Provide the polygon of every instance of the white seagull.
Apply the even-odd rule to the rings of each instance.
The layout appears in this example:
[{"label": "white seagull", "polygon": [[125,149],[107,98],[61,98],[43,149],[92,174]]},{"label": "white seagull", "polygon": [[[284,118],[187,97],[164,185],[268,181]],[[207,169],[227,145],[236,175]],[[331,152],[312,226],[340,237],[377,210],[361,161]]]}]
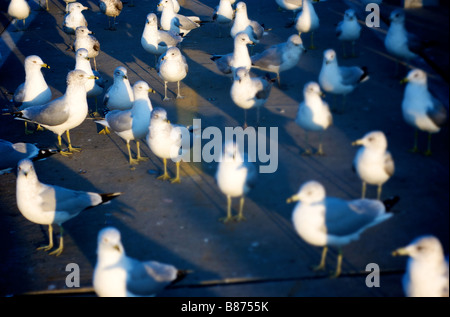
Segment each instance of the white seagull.
[{"label": "white seagull", "polygon": [[381,200],[382,185],[391,178],[395,170],[395,165],[391,153],[387,149],[388,144],[387,139],[383,132],[379,131],[374,131],[366,134],[363,138],[353,142],[352,146],[362,146],[356,154],[353,163],[353,168],[354,170],[362,181],[362,198],[365,198],[366,190],[366,184],[374,185],[378,185],[377,194],[377,199]]},{"label": "white seagull", "polygon": [[322,100],[323,94],[318,83],[314,82],[310,82],[305,85],[303,90],[304,100],[299,106],[298,112],[295,121],[301,128],[305,130],[305,143],[307,148],[303,154],[310,155],[312,152],[308,143],[308,132],[311,131],[316,132],[316,131],[320,132],[320,137],[319,146],[317,152],[318,155],[324,155],[323,146],[322,148],[323,132],[333,123],[333,119],[328,104]]},{"label": "white seagull", "polygon": [[49,254],[59,256],[62,252],[64,247],[63,242],[63,229],[62,224],[78,215],[84,210],[106,203],[120,195],[122,193],[111,193],[103,194],[69,189],[55,185],[49,185],[40,182],[38,178],[32,162],[28,159],[24,159],[19,162],[17,171],[16,198],[18,208],[22,215],[28,220],[34,223],[42,225],[48,225],[49,245],[38,248],[49,252],[53,247],[53,229],[52,225],[57,224],[60,228],[60,240],[59,247]]},{"label": "white seagull", "polygon": [[[302,10],[297,16],[295,23],[295,27],[300,36],[303,33],[310,33],[311,42],[309,49],[315,49],[313,38],[314,32],[318,29],[320,24],[319,19],[311,2],[311,0],[303,0]],[[318,0],[313,0],[314,2],[318,2]]]},{"label": "white seagull", "polygon": [[147,261],[143,262],[127,256],[123,245],[121,241],[121,235],[119,230],[113,227],[106,227],[99,232],[97,246],[97,259],[94,270],[93,277],[93,286],[97,295],[101,297],[152,297],[156,295],[166,287],[180,280],[186,276],[187,271],[179,270],[173,265],[161,263],[156,261]]},{"label": "white seagull", "polygon": [[70,35],[75,35],[76,29],[77,27],[82,26],[88,27],[88,23],[83,14],[82,11],[90,9],[84,6],[78,2],[73,2],[68,5],[68,13],[65,15],[63,23],[63,31]]},{"label": "white seagull", "polygon": [[404,292],[406,297],[449,297],[449,269],[448,256],[446,260],[444,253],[443,248],[439,240],[435,236],[429,235],[425,235],[414,239],[408,246],[397,249],[393,253],[394,256],[409,256],[405,273],[403,277],[402,282]]},{"label": "white seagull", "polygon": [[432,95],[428,89],[427,75],[423,70],[417,69],[409,71],[408,76],[401,81],[407,84],[404,93],[404,97],[402,103],[402,109],[403,117],[407,124],[408,124],[415,128],[414,146],[412,152],[418,152],[418,130],[428,132],[428,146],[425,155],[431,155],[431,135],[440,132],[441,128],[445,125],[448,119],[448,114],[447,110],[439,100]]},{"label": "white seagull", "polygon": [[[107,113],[104,120],[94,121],[110,129],[126,141],[129,157],[129,161],[130,165],[138,164],[139,162],[148,160],[148,158],[142,157],[140,153],[140,141],[138,140],[145,138],[148,133],[151,115],[153,108],[150,100],[148,96],[149,92],[155,93],[155,91],[149,87],[147,83],[143,81],[137,81],[133,86],[134,100],[132,108],[129,110],[114,110]],[[137,158],[133,159],[131,154],[130,143],[131,140],[135,140],[137,149]]]},{"label": "white seagull", "polygon": [[161,2],[157,5],[163,8],[160,21],[162,29],[166,31],[172,31],[184,37],[191,31],[195,29],[200,27],[200,21],[199,17],[189,17],[175,13],[173,5],[172,0],[161,0]]},{"label": "white seagull", "polygon": [[114,80],[113,84],[107,90],[104,96],[103,103],[109,110],[126,110],[131,109],[134,99],[133,91],[128,78],[127,74],[127,70],[124,66],[119,66],[115,68],[113,76]]},{"label": "white seagull", "polygon": [[[99,3],[100,11],[107,16],[108,20],[108,26],[107,30],[112,30],[112,31],[116,30],[115,23],[116,25],[116,20],[117,16],[119,16],[123,8],[123,3],[119,0],[99,0]],[[113,19],[113,25],[111,28],[110,18],[112,17]]]},{"label": "white seagull", "polygon": [[355,11],[352,9],[347,9],[345,12],[343,21],[339,22],[339,23],[336,29],[336,35],[339,40],[342,41],[343,53],[344,57],[347,56],[345,48],[345,42],[351,42],[352,48],[352,57],[356,57],[355,49],[355,45],[356,41],[360,38],[361,29],[362,29],[358,22]]},{"label": "white seagull", "polygon": [[76,35],[74,43],[73,48],[75,52],[81,48],[85,48],[88,52],[88,57],[94,59],[94,70],[97,71],[96,57],[99,55],[100,49],[100,44],[98,40],[93,36],[93,32],[89,30],[86,26],[80,26],[76,28],[75,35]]},{"label": "white seagull", "polygon": [[[178,13],[179,12],[181,8],[179,2],[176,0],[171,0],[173,5],[174,11],[176,13]],[[157,10],[158,12],[162,12],[163,11],[163,7],[161,2],[164,0],[160,0],[157,6]]]},{"label": "white seagull", "polygon": [[252,42],[259,43],[259,42],[264,34],[264,27],[256,21],[252,20],[248,18],[247,6],[245,2],[238,2],[236,5],[235,18],[230,33],[231,37],[234,38],[240,33],[243,32],[247,34]]},{"label": "white seagull", "polygon": [[[341,267],[343,256],[341,248],[350,243],[359,239],[360,235],[366,230],[385,221],[393,216],[393,213],[388,213],[384,204],[378,200],[361,199],[348,201],[343,199],[332,197],[327,197],[325,190],[322,184],[316,181],[308,181],[301,186],[297,194],[287,200],[288,203],[299,201],[295,207],[292,216],[292,220],[295,229],[301,238],[311,245],[323,247],[321,262],[314,270],[324,270],[327,251],[329,246],[339,247],[339,251],[336,270],[332,277],[338,277],[341,273]],[[399,198],[396,197],[393,203],[397,202]]]},{"label": "white seagull", "polygon": [[[230,141],[224,144],[224,151],[215,176],[218,187],[227,197],[227,217],[219,219],[225,223],[232,220],[240,221],[244,220],[243,211],[245,197],[252,188],[256,185],[257,179],[257,170],[255,166],[251,161],[247,154],[240,149],[236,143]],[[239,214],[233,218],[231,214],[232,197],[240,197]]]},{"label": "white seagull", "polygon": [[27,2],[28,1],[22,0],[11,0],[7,10],[8,15],[9,15],[15,19],[17,25],[17,20],[22,20],[23,24],[22,32],[25,28],[25,22],[28,17],[30,13],[30,7]]},{"label": "white seagull", "polygon": [[171,100],[167,96],[167,83],[172,82],[177,82],[177,99],[184,98],[180,93],[180,81],[184,79],[187,75],[188,71],[188,65],[184,56],[181,52],[177,47],[171,47],[161,56],[156,68],[158,74],[160,78],[164,81],[165,93],[164,101]]}]

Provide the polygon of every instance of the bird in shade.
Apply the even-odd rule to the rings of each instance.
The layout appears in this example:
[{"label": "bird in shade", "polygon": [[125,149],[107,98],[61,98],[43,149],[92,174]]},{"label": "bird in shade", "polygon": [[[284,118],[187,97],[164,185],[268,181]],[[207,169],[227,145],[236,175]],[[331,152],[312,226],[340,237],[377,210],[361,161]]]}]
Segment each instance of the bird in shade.
[{"label": "bird in shade", "polygon": [[200,27],[202,22],[199,17],[195,16],[186,16],[179,14],[175,13],[173,5],[172,0],[161,0],[161,2],[157,5],[163,8],[160,21],[161,28],[166,31],[171,31],[184,37],[191,31]]},{"label": "bird in shade", "polygon": [[279,7],[278,10],[285,10],[292,11],[294,15],[295,16],[298,11],[302,9],[302,0],[275,0]]},{"label": "bird in shade", "polygon": [[16,20],[16,26],[18,20],[22,20],[23,24],[23,28],[21,29],[17,29],[17,31],[24,31],[25,29],[25,24],[26,20],[30,14],[30,7],[27,2],[28,1],[22,0],[11,0],[7,10],[7,13]]},{"label": "bird in shade", "polygon": [[222,29],[222,26],[229,26],[234,19],[235,12],[232,6],[232,4],[230,0],[220,0],[219,5],[214,9],[214,13],[213,14],[212,19],[219,27],[219,37],[222,37],[221,33]]},{"label": "bird in shade", "polygon": [[352,47],[352,57],[356,57],[355,45],[357,40],[360,38],[361,28],[357,19],[355,11],[352,9],[347,9],[345,12],[343,21],[339,22],[336,29],[336,35],[338,39],[342,42],[343,54],[344,57],[347,57],[345,46],[345,42],[350,42]]},{"label": "bird in shade", "polygon": [[252,42],[259,43],[265,32],[264,26],[257,22],[248,18],[247,6],[245,2],[238,2],[236,5],[235,17],[232,28],[231,27],[230,34],[233,39],[240,33],[243,32],[247,34]]},{"label": "bird in shade", "polygon": [[[319,19],[312,4],[310,0],[303,0],[302,10],[297,16],[295,23],[295,27],[300,36],[303,33],[310,33],[310,45],[309,49],[317,49],[314,45],[314,33],[319,27]],[[318,0],[313,0],[311,1],[318,2]]]},{"label": "bird in shade", "polygon": [[[145,138],[148,132],[149,128],[151,113],[153,108],[150,100],[148,96],[148,92],[155,93],[155,91],[149,87],[147,83],[143,81],[137,81],[133,86],[134,100],[132,108],[128,110],[114,110],[107,113],[104,120],[96,121],[98,123],[110,129],[126,141],[129,158],[129,164],[132,165],[138,164],[139,162],[148,160],[148,158],[142,157],[140,153],[140,144],[139,140]],[[135,140],[137,149],[137,159],[132,158],[131,149],[129,144],[131,140]]]},{"label": "bird in shade", "polygon": [[402,284],[405,296],[410,297],[449,297],[449,267],[448,258],[445,257],[442,245],[438,238],[432,235],[424,235],[415,239],[408,245],[398,249],[393,252],[393,256],[409,256],[405,273],[402,280]]},{"label": "bird in shade", "polygon": [[418,130],[428,132],[428,144],[426,152],[424,153],[427,157],[432,154],[431,149],[431,140],[432,134],[438,133],[447,122],[448,118],[448,111],[438,99],[431,94],[428,88],[428,82],[427,75],[423,70],[415,69],[409,72],[407,77],[402,80],[402,83],[407,83],[404,93],[402,104],[402,112],[405,122],[415,128],[414,145],[411,151],[414,152],[418,152]]},{"label": "bird in shade", "polygon": [[324,186],[320,182],[314,181],[308,181],[301,186],[297,193],[286,201],[290,203],[298,201],[294,209],[292,216],[292,221],[295,229],[301,238],[311,245],[323,247],[322,257],[319,265],[314,267],[313,270],[324,270],[327,251],[329,246],[338,247],[339,249],[336,270],[331,277],[338,277],[341,273],[341,268],[343,256],[342,247],[354,241],[358,240],[361,234],[369,228],[379,224],[392,217],[393,213],[386,209],[386,205],[389,205],[391,209],[398,201],[398,197],[388,200],[384,203],[378,200],[361,199],[355,200],[346,200],[335,197],[327,197]]},{"label": "bird in shade", "polygon": [[362,181],[362,198],[365,198],[366,194],[366,188],[367,184],[378,186],[377,191],[377,200],[381,199],[382,188],[383,184],[391,178],[395,170],[395,165],[391,153],[387,149],[388,146],[387,139],[384,133],[380,131],[373,131],[368,133],[362,138],[353,142],[352,146],[362,146],[356,153],[353,163],[353,169]]},{"label": "bird in shade", "polygon": [[185,97],[180,94],[180,82],[187,76],[189,68],[185,57],[177,47],[171,47],[161,56],[158,62],[156,69],[159,77],[164,81],[165,93],[163,101],[171,100],[167,96],[167,84],[170,82],[177,82],[177,99],[181,99]]},{"label": "bird in shade", "polygon": [[105,107],[109,110],[124,110],[131,109],[134,99],[133,91],[128,78],[128,73],[126,68],[122,66],[119,66],[115,68],[113,75],[114,80],[113,84],[107,90],[104,96],[103,103]]},{"label": "bird in shade", "polygon": [[168,286],[180,281],[190,272],[186,270],[179,270],[175,266],[155,261],[140,261],[126,255],[124,246],[121,241],[121,234],[119,230],[113,227],[106,227],[99,231],[97,242],[97,258],[93,274],[93,286],[97,295],[101,297],[153,297],[163,290]]},{"label": "bird in shade", "polygon": [[[67,74],[67,87],[64,95],[45,104],[36,106],[32,106],[20,111],[14,113],[16,119],[29,121],[40,125],[56,134],[58,138],[58,147],[62,155],[69,155],[82,149],[72,147],[69,130],[79,126],[86,118],[88,111],[87,97],[85,85],[86,81],[96,79],[96,76],[90,76],[81,70],[73,70]],[[66,131],[68,146],[68,150],[62,150],[61,135]]]},{"label": "bird in shade", "polygon": [[[243,213],[245,197],[252,188],[256,185],[257,179],[257,171],[256,167],[247,154],[241,150],[237,143],[229,141],[225,143],[222,157],[219,163],[217,171],[215,176],[218,187],[227,198],[227,215],[225,218],[221,218],[220,221],[226,223],[232,220],[239,221],[245,220]],[[237,215],[233,217],[231,211],[233,197],[240,197],[239,212]]]},{"label": "bird in shade", "polygon": [[309,146],[308,135],[309,131],[320,132],[320,137],[319,146],[317,151],[317,155],[325,155],[322,144],[323,142],[323,132],[334,122],[328,104],[322,100],[323,94],[319,85],[315,82],[309,82],[304,87],[303,93],[304,97],[304,101],[300,103],[295,121],[301,128],[305,130],[305,139],[306,149],[303,155],[311,155],[312,151]]},{"label": "bird in shade", "polygon": [[17,170],[16,198],[18,209],[25,218],[34,223],[42,225],[48,225],[49,245],[38,248],[47,251],[53,249],[53,225],[57,224],[60,228],[60,236],[59,247],[48,254],[59,256],[63,251],[64,246],[63,241],[63,229],[62,224],[71,219],[79,215],[82,211],[108,202],[117,197],[122,193],[111,193],[103,194],[92,192],[74,190],[55,185],[50,185],[40,182],[32,162],[28,159],[24,159],[19,162]]},{"label": "bird in shade", "polygon": [[[119,16],[123,8],[123,6],[122,1],[118,0],[99,0],[99,7],[101,12],[107,16],[108,20],[108,26],[107,30],[115,31],[116,29],[115,24],[116,26],[116,20],[117,16]],[[110,21],[112,16],[113,20],[113,24],[111,27],[111,21]]]}]

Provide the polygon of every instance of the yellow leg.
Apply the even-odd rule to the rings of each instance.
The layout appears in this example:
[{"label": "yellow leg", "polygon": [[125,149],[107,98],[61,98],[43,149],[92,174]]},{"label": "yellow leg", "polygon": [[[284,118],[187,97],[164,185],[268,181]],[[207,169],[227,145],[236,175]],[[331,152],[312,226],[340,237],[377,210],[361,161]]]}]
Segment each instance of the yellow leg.
[{"label": "yellow leg", "polygon": [[418,152],[418,131],[419,130],[415,129],[414,136],[414,143],[413,148],[409,150],[410,152],[414,153]]},{"label": "yellow leg", "polygon": [[243,215],[243,211],[244,203],[245,199],[243,195],[240,199],[240,203],[239,214],[237,216],[233,217],[233,219],[239,222],[240,221],[245,220],[245,217]]},{"label": "yellow leg", "polygon": [[26,121],[24,122],[25,128],[25,134],[28,135],[33,134],[34,132],[33,130],[29,130],[28,127],[28,125]]},{"label": "yellow leg", "polygon": [[167,97],[167,82],[165,81],[164,85],[165,83],[165,96],[163,100],[164,101],[170,100],[171,99]]},{"label": "yellow leg", "polygon": [[227,217],[218,219],[222,222],[225,223],[226,223],[232,220],[231,211],[231,202],[232,204],[231,197],[229,196],[227,196]]},{"label": "yellow leg", "polygon": [[431,139],[432,135],[430,132],[428,135],[428,140],[427,151],[423,154],[426,156],[430,156],[432,155],[431,148]]},{"label": "yellow leg", "polygon": [[37,131],[45,131],[45,129],[41,127],[42,126],[38,124],[36,130]]},{"label": "yellow leg", "polygon": [[341,250],[339,248],[339,252],[337,260],[337,265],[336,270],[334,274],[329,277],[333,278],[337,278],[341,274],[341,270],[343,255]]},{"label": "yellow leg", "polygon": [[175,98],[179,99],[183,99],[185,97],[181,95],[180,92],[180,81],[178,81],[177,84],[177,97]]},{"label": "yellow leg", "polygon": [[311,32],[310,39],[311,39],[311,43],[309,49],[316,49],[316,47],[314,45],[314,32]]},{"label": "yellow leg", "polygon": [[110,134],[110,129],[109,131],[108,127],[105,126],[102,130],[98,132],[98,134],[102,134],[105,135]]},{"label": "yellow leg", "polygon": [[305,139],[306,149],[302,154],[302,155],[307,156],[312,155],[312,152],[309,146],[308,133],[308,131],[305,131]]},{"label": "yellow leg", "polygon": [[180,161],[177,161],[176,164],[176,177],[172,179],[171,178],[171,183],[181,183],[180,174]]},{"label": "yellow leg", "polygon": [[80,152],[81,150],[81,148],[72,147],[70,137],[69,130],[67,130],[66,133],[67,138],[68,142],[68,146],[69,152],[73,153],[74,152]]},{"label": "yellow leg", "polygon": [[325,245],[322,251],[321,260],[319,264],[319,265],[312,267],[313,271],[317,271],[324,270],[325,268],[325,264],[326,256],[328,249],[327,245],[326,247]]},{"label": "yellow leg", "polygon": [[136,141],[137,151],[137,160],[140,161],[147,161],[150,159],[146,157],[142,157],[140,151],[140,142],[138,141]]},{"label": "yellow leg", "polygon": [[133,159],[132,157],[130,145],[128,140],[127,142],[127,146],[129,157],[129,161],[130,165],[136,165],[140,162],[139,161],[138,159]]},{"label": "yellow leg", "polygon": [[382,189],[382,185],[380,185],[382,184],[378,185],[377,194],[377,199],[380,200],[381,198]]},{"label": "yellow leg", "polygon": [[63,235],[64,231],[62,226],[60,226],[60,240],[59,247],[50,253],[49,254],[49,255],[53,255],[57,256],[61,255],[62,252],[64,247],[63,242]]},{"label": "yellow leg", "polygon": [[366,194],[366,182],[363,181],[362,184],[362,199],[364,199]]},{"label": "yellow leg", "polygon": [[52,225],[49,225],[48,231],[49,239],[49,244],[46,246],[38,247],[37,250],[41,250],[48,251],[53,248],[53,230]]},{"label": "yellow leg", "polygon": [[169,180],[170,178],[169,174],[167,172],[167,161],[164,157],[163,161],[164,167],[164,174],[158,177],[157,179],[165,181],[165,180]]},{"label": "yellow leg", "polygon": [[315,153],[320,156],[324,156],[325,154],[323,150],[323,144],[322,146],[323,140],[323,132],[324,131],[320,132],[320,137],[318,151]]}]

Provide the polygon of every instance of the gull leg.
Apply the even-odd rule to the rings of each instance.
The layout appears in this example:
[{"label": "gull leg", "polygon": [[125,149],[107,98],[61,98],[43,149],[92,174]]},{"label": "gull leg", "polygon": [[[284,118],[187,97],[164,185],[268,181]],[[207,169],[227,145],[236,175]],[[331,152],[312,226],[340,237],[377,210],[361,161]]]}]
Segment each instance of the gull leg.
[{"label": "gull leg", "polygon": [[110,129],[109,131],[108,127],[105,126],[102,130],[97,133],[99,134],[103,134],[105,135],[110,134]]},{"label": "gull leg", "polygon": [[343,250],[339,249],[339,252],[337,260],[337,265],[336,270],[334,274],[329,277],[333,278],[337,278],[341,273],[341,269],[343,256],[342,251]]},{"label": "gull leg", "polygon": [[165,181],[166,180],[170,179],[170,177],[168,173],[167,172],[167,162],[166,158],[163,159],[164,169],[164,174],[158,177],[157,179]]},{"label": "gull leg", "polygon": [[364,199],[366,194],[366,182],[363,181],[362,184],[362,199]]},{"label": "gull leg", "polygon": [[308,156],[312,154],[312,152],[309,146],[308,133],[308,131],[305,131],[305,142],[306,146],[305,144],[306,149],[305,150],[302,154],[304,156]]},{"label": "gull leg", "polygon": [[62,146],[61,136],[59,134],[58,137],[58,145],[59,153],[64,156],[68,156],[72,154],[69,149],[63,149]]},{"label": "gull leg", "polygon": [[316,154],[322,156],[326,155],[325,154],[323,150],[323,144],[322,146],[323,140],[323,133],[325,132],[321,131],[320,134],[319,138],[320,138],[319,142],[319,146],[318,150]]},{"label": "gull leg", "polygon": [[243,210],[245,198],[243,195],[240,199],[240,205],[239,212],[237,216],[233,217],[233,219],[239,222],[240,221],[245,220],[245,217],[243,215]]},{"label": "gull leg", "polygon": [[25,128],[25,134],[28,135],[33,134],[34,132],[33,130],[29,130],[28,127],[28,125],[26,121],[24,122]]},{"label": "gull leg", "polygon": [[321,257],[321,260],[319,264],[320,265],[314,266],[312,268],[313,271],[317,271],[324,270],[325,268],[325,264],[326,256],[328,249],[328,247],[326,246],[324,246]]},{"label": "gull leg", "polygon": [[377,199],[380,200],[381,198],[382,189],[382,185],[380,185],[382,184],[378,185],[377,192]]},{"label": "gull leg", "polygon": [[51,224],[48,226],[49,244],[46,246],[38,247],[37,250],[41,250],[48,251],[53,248],[53,228]]},{"label": "gull leg", "polygon": [[231,211],[231,198],[228,194],[227,199],[227,217],[225,218],[220,218],[219,220],[224,223],[226,223],[231,220],[232,220]]},{"label": "gull leg", "polygon": [[132,157],[130,145],[128,140],[127,142],[127,146],[129,157],[129,164],[132,165],[136,165],[140,162],[139,161],[138,159],[133,159]]},{"label": "gull leg", "polygon": [[171,183],[181,183],[180,174],[180,161],[177,161],[176,164],[176,177],[172,179],[171,178]]},{"label": "gull leg", "polygon": [[163,100],[163,101],[167,101],[171,99],[167,97],[167,81],[165,81],[164,83],[165,87],[164,85],[165,92],[165,96]]},{"label": "gull leg", "polygon": [[97,71],[96,58],[95,57],[93,58],[94,62],[94,67],[95,71]]},{"label": "gull leg", "polygon": [[311,32],[310,37],[311,41],[309,49],[312,49],[313,50],[317,48],[314,46],[314,32]]},{"label": "gull leg", "polygon": [[69,130],[67,130],[66,133],[67,138],[68,142],[68,146],[69,152],[80,152],[81,150],[81,148],[72,147],[70,137]]},{"label": "gull leg", "polygon": [[276,73],[277,77],[278,86],[281,88],[281,80],[279,72]]},{"label": "gull leg", "polygon": [[428,135],[428,140],[427,151],[425,152],[424,153],[425,156],[430,156],[432,155],[431,148],[431,139],[432,135],[430,132]]},{"label": "gull leg", "polygon": [[180,81],[178,81],[177,84],[177,97],[175,98],[179,99],[183,99],[185,97],[181,95],[180,92]]},{"label": "gull leg", "polygon": [[61,255],[62,252],[64,247],[63,240],[63,235],[64,231],[62,226],[60,224],[60,240],[59,247],[50,253],[49,254],[49,255],[53,255],[57,256]]},{"label": "gull leg", "polygon": [[247,109],[244,109],[244,124],[243,128],[246,129],[248,127],[247,122]]},{"label": "gull leg", "polygon": [[136,141],[137,151],[137,160],[140,161],[147,161],[150,159],[146,157],[142,157],[140,151],[140,142],[138,141]]},{"label": "gull leg", "polygon": [[419,130],[415,129],[414,134],[414,144],[413,148],[409,150],[409,151],[413,153],[417,153],[418,151],[418,131]]}]

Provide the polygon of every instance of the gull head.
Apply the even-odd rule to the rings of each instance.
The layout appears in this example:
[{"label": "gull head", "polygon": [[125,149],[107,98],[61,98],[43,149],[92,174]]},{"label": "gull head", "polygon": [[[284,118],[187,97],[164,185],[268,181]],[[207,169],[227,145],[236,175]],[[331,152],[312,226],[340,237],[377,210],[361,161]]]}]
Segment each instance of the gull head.
[{"label": "gull head", "polygon": [[302,46],[300,47],[304,49],[302,50],[305,50],[303,44],[303,42],[301,38],[298,34],[294,34],[289,37],[287,42],[294,45],[295,46]]},{"label": "gull head", "polygon": [[373,149],[377,149],[381,151],[385,151],[387,148],[387,139],[384,133],[380,131],[375,131],[367,133],[362,139],[357,140],[353,142],[352,143],[353,146],[363,146],[367,148]]},{"label": "gull head", "polygon": [[45,63],[44,63],[40,57],[36,55],[31,55],[27,57],[24,62],[25,68],[26,69],[35,68],[39,69],[43,67],[46,68],[51,68]]},{"label": "gull head", "polygon": [[437,260],[442,260],[444,256],[443,255],[443,249],[441,244],[439,240],[435,237],[431,235],[425,235],[417,238],[408,245],[408,246],[400,248],[392,252],[392,256],[409,256],[415,259],[423,259],[429,261],[434,258]]},{"label": "gull head", "polygon": [[83,71],[76,69],[78,70],[74,70],[68,73],[67,78],[67,85],[72,85],[74,84],[79,85],[83,85],[90,79],[98,79],[98,77],[91,75],[90,75]]},{"label": "gull head", "polygon": [[173,4],[172,0],[161,0],[158,5],[158,7],[160,7],[164,8],[172,6],[173,9]]},{"label": "gull head", "polygon": [[28,179],[35,179],[37,178],[32,161],[28,159],[24,159],[18,162],[17,173],[18,177],[24,177]]},{"label": "gull head", "polygon": [[88,51],[84,48],[79,48],[76,52],[76,57],[79,58],[83,59],[83,58],[87,60],[88,61],[91,59],[88,56]]},{"label": "gull head", "polygon": [[181,51],[176,47],[170,47],[166,52],[161,59],[162,60],[175,60],[181,57]]},{"label": "gull head", "polygon": [[317,181],[309,181],[303,184],[300,188],[298,192],[287,200],[287,203],[291,203],[297,201],[301,201],[302,203],[309,204],[317,203],[322,201],[326,198],[326,194],[325,189],[322,184]]},{"label": "gull head", "polygon": [[402,83],[412,83],[420,85],[426,85],[427,83],[427,73],[420,69],[413,69],[408,73],[407,77],[402,80]]},{"label": "gull head", "polygon": [[390,15],[390,21],[393,23],[404,23],[405,19],[405,15],[404,11],[400,9],[395,9],[397,10],[392,11]]},{"label": "gull head", "polygon": [[75,12],[80,12],[85,10],[89,10],[89,8],[82,5],[81,3],[77,2],[73,2],[68,5],[68,13]]},{"label": "gull head", "polygon": [[114,254],[120,255],[125,253],[123,246],[121,242],[121,235],[119,230],[113,227],[106,227],[99,232],[98,237],[98,248],[97,252],[105,251],[106,252],[111,252]]},{"label": "gull head", "polygon": [[333,49],[329,49],[324,52],[324,60],[325,64],[329,64],[334,63],[337,61],[336,58],[336,53]]},{"label": "gull head", "polygon": [[247,67],[240,67],[236,69],[235,74],[235,81],[239,81],[239,83],[241,83],[243,79],[244,80],[249,78],[249,71],[245,68]]},{"label": "gull head", "polygon": [[248,45],[246,44],[253,45],[255,44],[250,38],[247,33],[243,32],[240,32],[236,35],[235,40],[235,45],[239,44]]},{"label": "gull head", "polygon": [[157,18],[156,14],[152,13],[151,13],[147,15],[146,22],[147,25],[157,25]]},{"label": "gull head", "polygon": [[77,27],[75,33],[77,38],[78,37],[86,37],[93,33],[93,32],[89,30],[86,26],[81,26]]},{"label": "gull head", "polygon": [[245,12],[247,11],[247,7],[245,2],[238,2],[236,5],[236,12]]},{"label": "gull head", "polygon": [[137,81],[133,86],[133,92],[135,96],[135,100],[137,96],[147,96],[149,92],[154,93],[156,92],[151,88],[149,86],[145,81]]},{"label": "gull head", "polygon": [[156,122],[164,121],[167,122],[167,114],[166,110],[160,107],[157,107],[153,109],[151,116],[151,121],[153,122],[157,121]]},{"label": "gull head", "polygon": [[127,74],[127,70],[126,68],[122,66],[118,66],[114,71],[114,80],[126,80],[128,79]]},{"label": "gull head", "polygon": [[344,16],[344,20],[347,21],[352,21],[356,19],[356,14],[354,10],[352,9],[347,9],[345,12]]},{"label": "gull head", "polygon": [[318,96],[323,97],[324,95],[320,88],[320,86],[318,83],[314,82],[310,82],[306,84],[303,91],[305,96]]}]

